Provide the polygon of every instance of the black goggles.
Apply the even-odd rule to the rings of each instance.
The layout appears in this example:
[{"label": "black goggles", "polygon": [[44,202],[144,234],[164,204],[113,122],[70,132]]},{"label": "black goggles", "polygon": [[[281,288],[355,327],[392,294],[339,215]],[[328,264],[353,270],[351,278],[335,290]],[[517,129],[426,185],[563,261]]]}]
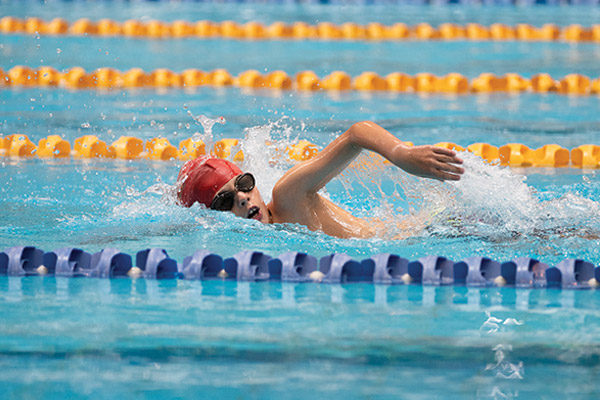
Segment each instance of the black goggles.
[{"label": "black goggles", "polygon": [[253,190],[255,186],[255,179],[253,175],[249,173],[245,173],[236,177],[234,183],[235,190],[229,190],[221,192],[216,195],[211,203],[210,208],[214,210],[223,211],[230,211],[233,207],[236,191],[249,192]]}]

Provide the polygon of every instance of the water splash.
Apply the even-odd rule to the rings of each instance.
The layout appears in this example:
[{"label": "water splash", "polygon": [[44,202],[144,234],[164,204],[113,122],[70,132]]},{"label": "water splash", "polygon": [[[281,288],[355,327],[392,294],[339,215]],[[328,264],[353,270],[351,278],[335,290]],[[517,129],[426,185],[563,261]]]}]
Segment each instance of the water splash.
[{"label": "water splash", "polygon": [[[357,216],[372,220],[378,229],[376,237],[371,241],[362,240],[351,244],[359,253],[378,252],[388,248],[395,239],[405,239],[403,246],[412,246],[416,252],[406,256],[420,256],[433,252],[444,251],[462,257],[463,253],[488,255],[501,253],[511,257],[522,249],[523,255],[540,254],[566,258],[566,249],[574,253],[586,243],[576,242],[583,234],[587,238],[600,237],[600,203],[592,200],[598,191],[598,185],[594,180],[586,179],[575,185],[545,188],[541,194],[526,183],[526,177],[508,168],[488,164],[470,153],[461,154],[465,162],[466,173],[459,182],[442,182],[414,177],[387,163],[382,157],[364,151],[354,163],[328,185],[322,194]],[[253,173],[257,179],[257,186],[266,202],[270,201],[272,188],[284,173],[296,163],[286,157],[286,148],[296,143],[300,135],[307,138],[307,132],[298,131],[298,124],[285,117],[268,124],[246,128],[239,146],[244,151],[244,160],[240,165],[242,169]],[[174,205],[176,188],[172,185],[158,184],[142,190],[128,190],[135,198],[128,207],[137,208],[135,202],[142,203],[146,197],[158,195],[166,206]],[[232,220],[220,225],[229,230],[239,229],[248,222]],[[309,234],[303,228],[298,232],[286,225],[275,228],[289,233],[290,229],[301,236]],[[210,120],[208,131],[212,139],[212,125],[219,123],[219,118]],[[441,239],[447,248],[439,247]],[[475,244],[469,247],[464,244],[469,241]],[[143,204],[138,212],[145,213]],[[332,243],[333,249],[342,242]],[[343,247],[349,247],[350,243],[345,241]],[[249,246],[258,246],[255,240]],[[117,214],[125,211],[116,208]]]},{"label": "water splash", "polygon": [[286,158],[286,148],[297,142],[297,138],[293,139],[293,129],[287,122],[285,117],[274,122],[269,123],[265,125],[246,128],[244,132],[245,136],[240,145],[244,155],[243,169],[251,172],[257,177],[257,186],[265,201],[269,202],[271,198],[271,192],[276,183],[293,164]]},{"label": "water splash", "polygon": [[226,121],[224,117],[220,116],[215,118],[210,118],[202,114],[198,116],[194,115],[191,110],[190,111],[186,105],[182,107],[187,110],[187,114],[198,124],[202,126],[203,131],[202,133],[198,132],[194,133],[192,137],[193,140],[202,140],[205,144],[207,148],[212,148],[214,143],[214,138],[212,128],[217,124],[225,125]]}]

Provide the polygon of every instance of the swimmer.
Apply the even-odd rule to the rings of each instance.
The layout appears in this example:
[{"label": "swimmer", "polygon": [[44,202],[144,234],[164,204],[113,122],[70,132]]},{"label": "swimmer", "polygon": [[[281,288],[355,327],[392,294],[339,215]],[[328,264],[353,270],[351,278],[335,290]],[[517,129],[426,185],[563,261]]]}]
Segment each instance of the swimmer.
[{"label": "swimmer", "polygon": [[343,238],[357,237],[362,238],[372,237],[376,233],[374,227],[366,221],[356,217],[318,194],[319,190],[340,173],[365,149],[379,154],[398,167],[413,175],[440,180],[458,180],[465,170],[459,165],[463,162],[452,150],[431,146],[408,146],[385,129],[370,121],[357,122],[322,150],[318,155],[291,168],[273,187],[271,203],[265,204],[255,184],[255,178],[249,173],[244,173],[234,164],[228,161],[209,156],[203,156],[187,162],[180,171],[177,182],[179,204],[190,208],[196,201],[213,210],[228,211],[242,218],[254,219],[266,223],[294,223],[303,225],[313,231],[321,231],[328,235]]}]

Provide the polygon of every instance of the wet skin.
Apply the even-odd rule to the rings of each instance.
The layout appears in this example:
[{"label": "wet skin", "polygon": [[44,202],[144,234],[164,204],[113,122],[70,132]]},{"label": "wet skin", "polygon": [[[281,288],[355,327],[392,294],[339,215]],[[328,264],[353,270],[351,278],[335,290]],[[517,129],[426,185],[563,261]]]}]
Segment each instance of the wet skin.
[{"label": "wet skin", "polygon": [[[329,235],[343,238],[354,237],[370,237],[376,234],[376,226],[356,217],[318,194],[319,190],[340,173],[365,149],[380,154],[393,164],[413,175],[440,180],[458,180],[464,171],[460,165],[462,161],[454,151],[432,146],[408,146],[383,128],[370,121],[364,121],[355,124],[331,143],[315,157],[292,168],[274,185],[271,202],[266,206],[257,188],[249,192],[236,191],[234,204],[231,212],[240,217],[256,219],[264,223],[298,223],[314,231],[321,231]],[[235,190],[234,177],[218,191]]]}]

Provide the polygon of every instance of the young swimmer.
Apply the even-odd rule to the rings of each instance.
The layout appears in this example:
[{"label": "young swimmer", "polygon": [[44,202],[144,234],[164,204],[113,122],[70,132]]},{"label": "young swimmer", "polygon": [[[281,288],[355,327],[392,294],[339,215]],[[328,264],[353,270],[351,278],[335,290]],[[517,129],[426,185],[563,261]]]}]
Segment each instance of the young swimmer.
[{"label": "young swimmer", "polygon": [[182,168],[178,177],[178,199],[181,204],[189,208],[196,201],[214,210],[229,211],[240,217],[253,219],[266,223],[295,223],[303,225],[311,230],[342,238],[359,237],[364,238],[372,236],[376,233],[372,225],[346,211],[318,194],[319,190],[340,173],[365,149],[378,153],[395,165],[414,175],[441,180],[459,180],[464,169],[458,165],[463,162],[452,150],[431,146],[421,146],[409,147],[382,127],[370,121],[354,123],[347,131],[332,142],[313,158],[290,168],[274,186],[270,204],[265,204],[255,184],[254,176],[244,173],[233,163],[210,156],[203,156],[187,162]]}]

